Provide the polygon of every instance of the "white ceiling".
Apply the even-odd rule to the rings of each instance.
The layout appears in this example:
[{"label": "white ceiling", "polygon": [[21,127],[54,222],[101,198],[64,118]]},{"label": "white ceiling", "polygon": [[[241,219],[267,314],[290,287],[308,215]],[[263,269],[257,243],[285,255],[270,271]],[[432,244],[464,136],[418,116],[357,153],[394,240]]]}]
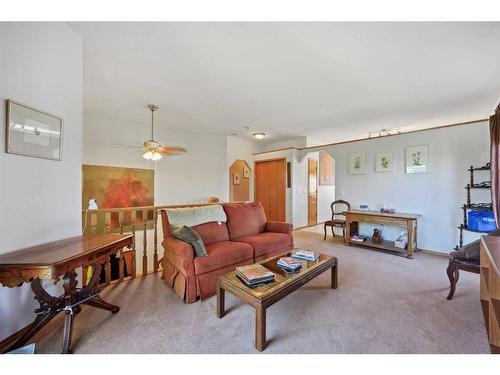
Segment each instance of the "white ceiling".
[{"label": "white ceiling", "polygon": [[426,127],[487,117],[493,112],[500,99],[500,23],[179,23],[70,23],[71,27],[84,37],[84,110],[88,113],[142,124],[149,121],[146,105],[151,102],[159,105],[156,124],[167,129],[194,132],[249,135],[244,126],[251,126],[251,131],[265,131],[272,135],[265,141],[272,142],[299,136],[308,136],[326,142],[354,138],[382,128],[411,127]]}]

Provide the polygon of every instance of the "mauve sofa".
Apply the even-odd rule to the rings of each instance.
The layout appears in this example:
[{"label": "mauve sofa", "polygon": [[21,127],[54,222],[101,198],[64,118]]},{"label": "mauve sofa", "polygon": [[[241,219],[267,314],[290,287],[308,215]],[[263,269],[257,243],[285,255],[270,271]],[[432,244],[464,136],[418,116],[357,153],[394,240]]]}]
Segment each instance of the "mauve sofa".
[{"label": "mauve sofa", "polygon": [[222,275],[232,271],[238,266],[250,264],[279,254],[293,248],[292,224],[280,222],[267,221],[262,205],[258,202],[227,204],[222,205],[227,217],[227,222],[219,224],[215,222],[201,224],[192,227],[200,236],[207,250],[208,256],[204,257],[196,257],[192,246],[186,242],[176,239],[169,230],[168,214],[164,211],[160,211],[164,236],[163,242],[164,254],[161,262],[163,270],[162,279],[172,286],[181,299],[188,303],[195,302],[198,298],[202,300],[215,294],[217,278]]}]

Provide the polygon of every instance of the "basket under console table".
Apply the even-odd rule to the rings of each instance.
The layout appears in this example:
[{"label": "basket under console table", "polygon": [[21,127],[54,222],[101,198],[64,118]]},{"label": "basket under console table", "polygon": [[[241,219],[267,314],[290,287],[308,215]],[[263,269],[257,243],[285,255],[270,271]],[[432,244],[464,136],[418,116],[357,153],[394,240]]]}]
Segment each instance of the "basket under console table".
[{"label": "basket under console table", "polygon": [[[405,252],[408,258],[413,258],[413,255],[417,248],[417,220],[421,215],[417,214],[399,213],[385,213],[377,211],[357,210],[351,210],[343,212],[346,218],[346,224],[345,243],[348,245],[356,245],[370,247],[399,252]],[[394,246],[394,241],[383,240],[379,242],[375,242],[368,238],[362,242],[356,242],[351,240],[351,233],[358,233],[359,223],[376,224],[400,227],[408,231],[408,241],[407,248],[405,249]]]}]

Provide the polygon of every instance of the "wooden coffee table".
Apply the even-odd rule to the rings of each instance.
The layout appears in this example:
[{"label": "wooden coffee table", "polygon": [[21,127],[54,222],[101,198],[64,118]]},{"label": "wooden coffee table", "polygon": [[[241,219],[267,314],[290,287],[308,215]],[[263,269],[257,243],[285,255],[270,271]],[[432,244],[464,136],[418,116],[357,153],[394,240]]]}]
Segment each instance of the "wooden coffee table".
[{"label": "wooden coffee table", "polygon": [[256,327],[255,345],[257,350],[262,351],[266,348],[266,309],[292,292],[327,270],[331,269],[331,288],[336,289],[338,284],[338,261],[336,257],[320,254],[316,261],[302,261],[302,268],[298,273],[288,274],[277,266],[277,260],[282,257],[291,256],[295,250],[293,250],[258,263],[275,273],[275,281],[271,283],[261,285],[255,288],[247,287],[236,275],[234,271],[218,278],[217,285],[217,317],[222,318],[225,314],[225,291],[229,292],[255,308],[256,314]]}]

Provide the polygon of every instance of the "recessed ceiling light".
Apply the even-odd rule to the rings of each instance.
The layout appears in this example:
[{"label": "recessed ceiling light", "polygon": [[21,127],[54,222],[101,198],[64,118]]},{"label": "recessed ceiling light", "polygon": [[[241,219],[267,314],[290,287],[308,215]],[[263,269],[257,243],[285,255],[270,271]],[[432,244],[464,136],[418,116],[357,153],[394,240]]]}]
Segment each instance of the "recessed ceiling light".
[{"label": "recessed ceiling light", "polygon": [[253,133],[253,137],[257,139],[262,139],[268,134],[261,132],[256,132],[258,133]]}]

